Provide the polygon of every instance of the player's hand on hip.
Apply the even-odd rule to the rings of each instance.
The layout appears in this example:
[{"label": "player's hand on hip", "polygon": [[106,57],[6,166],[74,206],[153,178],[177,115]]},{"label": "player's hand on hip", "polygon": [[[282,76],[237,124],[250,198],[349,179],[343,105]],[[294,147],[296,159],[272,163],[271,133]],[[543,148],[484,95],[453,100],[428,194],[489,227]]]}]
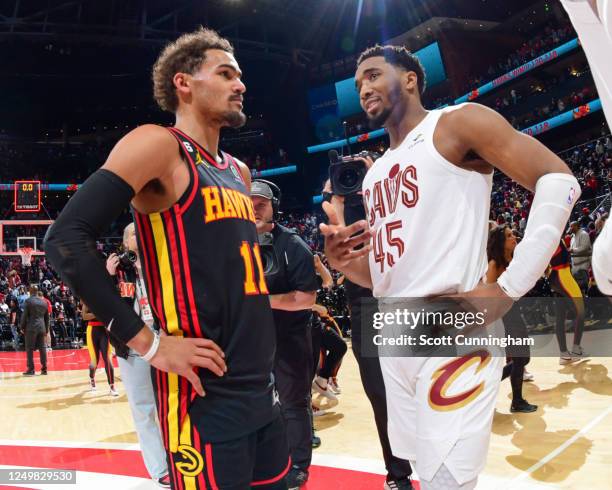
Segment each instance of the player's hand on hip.
[{"label": "player's hand on hip", "polygon": [[[320,224],[320,230],[325,238],[325,253],[331,266],[336,269],[341,270],[353,261],[367,255],[370,249],[371,234],[365,220],[358,221],[348,226],[344,225],[336,213],[332,205],[328,203],[324,203],[323,208],[329,219],[329,224]],[[353,250],[360,245],[364,246],[358,250]]]},{"label": "player's hand on hip", "polygon": [[483,326],[489,325],[501,318],[512,308],[514,301],[501,288],[497,282],[487,284],[479,283],[476,288],[468,292],[461,293],[449,296],[453,298],[457,298],[466,311],[479,312],[483,312],[485,321]]},{"label": "player's hand on hip", "polygon": [[219,346],[211,340],[200,338],[187,338],[169,335],[165,335],[160,337],[160,344],[157,352],[151,360],[151,364],[158,369],[168,372],[172,372],[185,377],[189,381],[200,396],[204,396],[205,394],[200,378],[194,368],[202,368],[210,370],[219,377],[223,376],[227,371],[227,366],[225,360],[225,355]]}]

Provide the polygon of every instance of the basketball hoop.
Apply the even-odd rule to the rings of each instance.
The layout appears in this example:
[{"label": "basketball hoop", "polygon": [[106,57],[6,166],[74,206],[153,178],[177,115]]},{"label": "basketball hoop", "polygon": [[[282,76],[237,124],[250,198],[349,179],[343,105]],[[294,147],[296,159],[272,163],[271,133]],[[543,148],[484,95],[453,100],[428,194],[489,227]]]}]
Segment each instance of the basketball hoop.
[{"label": "basketball hoop", "polygon": [[25,267],[31,267],[31,261],[34,250],[32,248],[28,247],[24,247],[17,250],[18,253],[21,258],[22,264]]}]

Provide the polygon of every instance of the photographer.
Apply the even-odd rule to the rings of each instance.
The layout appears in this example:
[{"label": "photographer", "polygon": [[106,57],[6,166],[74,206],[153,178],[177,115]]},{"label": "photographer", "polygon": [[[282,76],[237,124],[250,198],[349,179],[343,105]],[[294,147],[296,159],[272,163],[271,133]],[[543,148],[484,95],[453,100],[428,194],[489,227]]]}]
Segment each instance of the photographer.
[{"label": "photographer", "polygon": [[[378,357],[366,357],[362,355],[362,317],[371,318],[373,313],[364,309],[376,308],[372,302],[367,302],[362,305],[362,298],[372,298],[372,291],[345,279],[345,286],[348,297],[351,314],[351,343],[353,352],[359,366],[360,375],[363,387],[372,407],[387,472],[385,490],[411,488],[410,477],[412,470],[410,463],[393,455],[391,449],[387,429],[388,418],[385,386]],[[360,189],[364,172],[356,173],[349,167],[343,172],[337,163],[335,172],[330,168],[330,174],[334,182],[327,180],[322,192],[324,201],[331,202],[333,196],[338,201],[335,205],[342,204],[344,222],[348,225],[367,218]],[[370,168],[373,164],[373,159],[369,157],[355,159],[353,164],[360,162],[364,169]],[[352,189],[344,188],[342,180],[346,183],[352,184]],[[337,156],[337,152],[334,159],[331,154],[332,165]],[[344,194],[334,196],[334,192]],[[353,172],[357,176],[352,177]]]},{"label": "photographer", "polygon": [[[128,399],[146,467],[152,479],[164,488],[170,488],[166,455],[156,418],[156,408],[151,373],[151,366],[134,351],[111,335],[111,341],[115,349]],[[107,272],[116,278],[117,285],[121,295],[134,309],[151,330],[157,330],[153,318],[142,276],[134,225],[132,222],[124,229],[122,250],[120,254],[114,253],[109,256],[106,262]]]},{"label": "photographer", "polygon": [[317,286],[313,255],[310,249],[296,233],[276,223],[281,194],[278,187],[268,181],[256,180],[252,184],[251,193],[264,268],[277,334],[277,345],[274,369],[275,380],[286,425],[288,443],[292,462],[292,467],[287,477],[288,489],[298,489],[306,483],[312,455],[312,424],[310,414],[310,390],[312,378],[312,349],[310,328],[311,316],[310,308],[314,304]]}]

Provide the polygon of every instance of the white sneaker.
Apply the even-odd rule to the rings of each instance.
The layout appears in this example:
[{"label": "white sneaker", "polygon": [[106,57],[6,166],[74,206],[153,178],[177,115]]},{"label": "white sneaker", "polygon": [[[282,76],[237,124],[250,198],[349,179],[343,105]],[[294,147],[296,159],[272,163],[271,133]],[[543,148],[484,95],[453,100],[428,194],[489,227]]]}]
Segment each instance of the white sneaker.
[{"label": "white sneaker", "polygon": [[111,386],[110,389],[109,394],[114,397],[118,397],[119,395],[118,391],[116,391],[114,387]]},{"label": "white sneaker", "polygon": [[578,360],[584,359],[588,357],[581,346],[579,345],[574,345],[570,354]]},{"label": "white sneaker", "polygon": [[320,409],[314,406],[312,406],[313,417],[318,417],[323,416],[329,413],[327,410]]},{"label": "white sneaker", "polygon": [[342,393],[341,389],[334,378],[330,378],[328,381],[328,387],[335,395],[339,395]]},{"label": "white sneaker", "polygon": [[535,380],[534,379],[534,375],[526,370],[524,370],[523,379],[523,381],[527,382]]},{"label": "white sneaker", "polygon": [[90,391],[93,392],[97,391],[96,388],[95,380],[91,379],[90,380]]},{"label": "white sneaker", "polygon": [[330,389],[329,383],[324,389],[318,382],[318,378],[313,381],[312,388],[314,388],[312,389],[320,395],[331,400],[336,401],[338,400],[336,395],[335,395]]},{"label": "white sneaker", "polygon": [[559,363],[561,365],[567,365],[580,360],[583,359],[579,356],[577,356],[567,351],[565,351],[561,353]]}]

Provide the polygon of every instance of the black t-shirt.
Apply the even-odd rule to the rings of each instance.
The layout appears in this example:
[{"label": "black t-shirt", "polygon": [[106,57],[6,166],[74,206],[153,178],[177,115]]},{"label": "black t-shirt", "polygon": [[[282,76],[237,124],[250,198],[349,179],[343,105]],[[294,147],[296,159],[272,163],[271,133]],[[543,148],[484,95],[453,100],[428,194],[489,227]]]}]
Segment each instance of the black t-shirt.
[{"label": "black t-shirt", "polygon": [[[276,224],[272,232],[274,239],[274,248],[280,266],[278,273],[266,278],[269,294],[284,294],[292,291],[313,292],[318,289],[318,285],[313,255],[308,245],[294,232],[280,225]],[[278,336],[286,332],[301,328],[305,328],[310,320],[312,310],[288,311],[273,309],[274,320]]]}]

